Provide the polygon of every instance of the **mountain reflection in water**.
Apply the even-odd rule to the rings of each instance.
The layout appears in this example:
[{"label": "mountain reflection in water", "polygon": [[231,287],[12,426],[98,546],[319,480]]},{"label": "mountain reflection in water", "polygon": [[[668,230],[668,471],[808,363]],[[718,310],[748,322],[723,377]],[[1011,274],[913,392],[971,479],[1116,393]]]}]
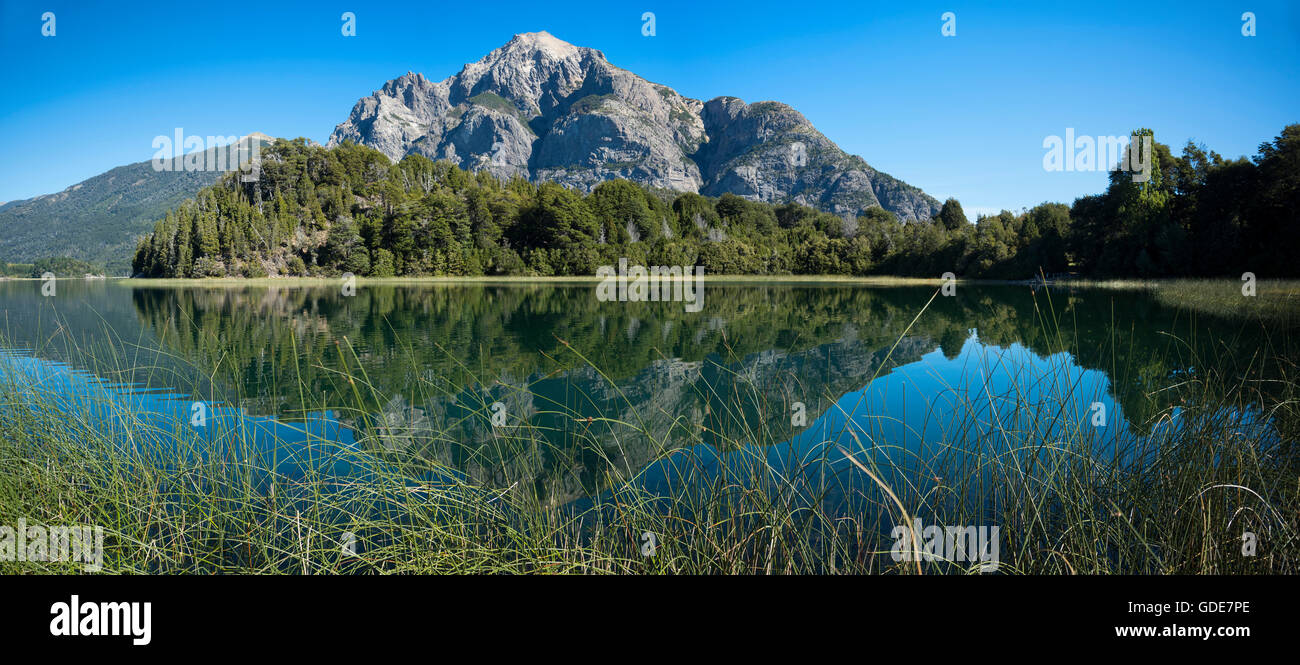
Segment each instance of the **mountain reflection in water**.
[{"label": "mountain reflection in water", "polygon": [[[222,286],[162,287],[139,283],[66,281],[53,298],[42,297],[37,282],[0,282],[7,351],[0,358],[0,373],[38,383],[64,396],[63,405],[111,429],[124,414],[156,425],[151,445],[160,464],[183,451],[173,435],[199,401],[211,410],[204,437],[238,439],[245,453],[274,459],[269,467],[292,477],[306,465],[344,477],[365,472],[366,459],[416,458],[476,485],[535,493],[544,505],[566,505],[630,484],[668,495],[684,476],[718,475],[760,458],[774,474],[818,475],[823,500],[843,502],[864,476],[850,472],[845,451],[874,459],[885,483],[938,484],[973,451],[997,453],[1028,440],[1051,442],[1082,431],[1095,456],[1118,455],[1114,442],[1150,433],[1153,416],[1175,403],[1179,378],[1195,371],[1190,331],[1212,340],[1251,335],[1236,321],[1194,320],[1138,291],[963,286],[955,297],[934,298],[931,288],[709,282],[708,307],[693,314],[672,303],[599,302],[591,285],[503,283],[362,286],[350,297],[331,287]],[[433,482],[437,472],[411,482]]]}]

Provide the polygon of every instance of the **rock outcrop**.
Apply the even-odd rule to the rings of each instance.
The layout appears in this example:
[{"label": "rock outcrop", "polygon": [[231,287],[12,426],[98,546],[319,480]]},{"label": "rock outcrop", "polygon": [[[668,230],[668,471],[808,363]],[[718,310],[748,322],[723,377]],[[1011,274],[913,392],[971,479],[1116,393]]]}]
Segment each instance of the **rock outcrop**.
[{"label": "rock outcrop", "polygon": [[745,103],[731,96],[700,102],[612,65],[599,50],[575,46],[543,32],[522,34],[445,80],[434,82],[415,72],[388,81],[383,88],[357,102],[347,120],[336,127],[329,141],[331,146],[348,141],[371,146],[395,160],[412,153],[451,161],[469,170],[485,170],[501,177],[521,176],[535,181],[549,180],[588,191],[604,180],[622,177],[648,186],[715,196],[727,192],[769,203],[797,202],[847,217],[877,205],[905,219],[928,219],[939,211],[939,201],[844,152],[790,106],[776,102]]}]

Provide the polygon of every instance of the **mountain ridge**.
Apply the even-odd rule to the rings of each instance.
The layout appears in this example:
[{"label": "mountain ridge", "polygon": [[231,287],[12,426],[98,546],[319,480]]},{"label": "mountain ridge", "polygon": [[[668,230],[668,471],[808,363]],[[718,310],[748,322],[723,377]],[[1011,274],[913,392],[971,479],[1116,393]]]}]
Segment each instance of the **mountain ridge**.
[{"label": "mountain ridge", "polygon": [[620,177],[648,186],[715,196],[729,192],[757,202],[802,204],[844,216],[856,216],[873,207],[885,208],[904,220],[926,220],[937,214],[941,203],[918,189],[870,166],[863,158],[845,153],[791,106],[770,100],[747,104],[737,97],[723,96],[701,102],[611,64],[600,50],[571,44],[544,32],[522,33],[450,77],[435,82],[413,71],[393,79],[355,104],[347,120],[336,126],[327,145],[334,146],[347,141],[374,147],[396,162],[409,153],[452,161],[464,169],[488,171],[500,177],[522,176],[534,182],[551,181],[589,192],[600,182]]},{"label": "mountain ridge", "polygon": [[[185,170],[183,156],[167,160],[171,168],[155,170],[151,159],[115,167],[55,192],[0,204],[0,260],[25,263],[44,258],[63,256],[105,266],[111,271],[128,271],[137,240],[151,230],[157,220],[202,189],[217,182],[226,171]],[[265,146],[273,139],[262,132],[253,132],[239,140],[256,140]],[[209,155],[223,147],[211,147],[204,151],[205,163],[212,163]]]},{"label": "mountain ridge", "polygon": [[[545,32],[523,33],[439,83],[413,71],[393,79],[354,105],[351,115],[330,134],[329,145],[350,141],[375,147],[394,161],[409,153],[448,160],[470,170],[486,170],[500,177],[522,176],[534,182],[551,181],[589,193],[599,183],[620,177],[654,188],[718,197],[726,193],[768,203],[798,203],[849,218],[879,206],[903,220],[928,220],[940,210],[939,202],[915,187],[874,169],[863,158],[843,152],[791,106],[770,100],[748,104],[734,96],[698,101],[609,63],[601,50],[569,44]],[[126,271],[136,242],[160,217],[220,178],[217,171],[154,170],[148,160],[119,166],[50,194],[0,203],[0,259],[22,263],[54,256],[66,256]],[[272,137],[255,132],[247,136],[268,144]]]}]

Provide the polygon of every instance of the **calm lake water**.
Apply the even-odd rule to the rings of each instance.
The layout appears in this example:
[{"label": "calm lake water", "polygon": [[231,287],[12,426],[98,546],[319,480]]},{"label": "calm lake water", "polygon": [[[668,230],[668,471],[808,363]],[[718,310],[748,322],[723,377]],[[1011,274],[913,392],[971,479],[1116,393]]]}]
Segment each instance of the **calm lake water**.
[{"label": "calm lake water", "polygon": [[365,473],[357,455],[335,456],[332,449],[429,460],[442,470],[411,480],[415,484],[447,472],[486,487],[529,489],[550,505],[578,505],[627,482],[669,493],[683,474],[724,474],[734,465],[762,460],[775,472],[823,473],[832,496],[852,485],[842,449],[870,456],[910,482],[939,482],[972,452],[1027,442],[1084,441],[1092,454],[1128,463],[1140,455],[1132,445],[1160,426],[1154,416],[1178,405],[1179,387],[1209,356],[1225,363],[1260,346],[1258,324],[1201,318],[1163,306],[1143,291],[961,286],[954,297],[935,297],[933,288],[708,282],[703,310],[692,314],[680,303],[601,302],[593,284],[477,284],[361,285],[348,297],[338,287],[162,286],[120,281],[59,281],[54,296],[42,296],[40,281],[0,281],[1,375],[40,384],[67,408],[106,428],[120,427],[124,413],[157,427],[147,442],[161,463],[195,448],[178,430],[220,444],[235,434],[273,457],[278,471],[290,476],[322,471],[344,477]]}]

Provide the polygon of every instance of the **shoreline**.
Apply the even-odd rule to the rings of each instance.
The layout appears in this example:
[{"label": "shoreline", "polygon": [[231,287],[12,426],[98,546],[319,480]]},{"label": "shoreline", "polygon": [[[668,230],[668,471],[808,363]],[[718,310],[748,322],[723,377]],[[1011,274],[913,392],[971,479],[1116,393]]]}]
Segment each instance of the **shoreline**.
[{"label": "shoreline", "polygon": [[[1143,279],[1139,278],[1091,279],[1086,278],[1046,279],[991,279],[958,277],[955,283],[968,285],[1013,286],[1067,286],[1093,288],[1136,289],[1150,288],[1171,284],[1214,284],[1239,283],[1232,277],[1182,277]],[[706,274],[701,276],[683,277],[660,276],[662,281],[693,281],[697,279],[716,282],[817,283],[912,286],[917,285],[940,285],[946,283],[942,277],[913,277],[890,275],[851,276],[839,275],[784,275]],[[197,278],[152,278],[98,275],[55,277],[59,281],[107,281],[154,286],[167,285],[329,285],[338,283],[342,276],[211,277]],[[593,275],[535,276],[511,275],[482,275],[478,276],[447,276],[355,277],[356,283],[383,284],[526,283],[598,283],[607,278]],[[1264,278],[1259,283],[1300,289],[1300,280]],[[0,276],[0,281],[43,281],[38,277]]]}]

